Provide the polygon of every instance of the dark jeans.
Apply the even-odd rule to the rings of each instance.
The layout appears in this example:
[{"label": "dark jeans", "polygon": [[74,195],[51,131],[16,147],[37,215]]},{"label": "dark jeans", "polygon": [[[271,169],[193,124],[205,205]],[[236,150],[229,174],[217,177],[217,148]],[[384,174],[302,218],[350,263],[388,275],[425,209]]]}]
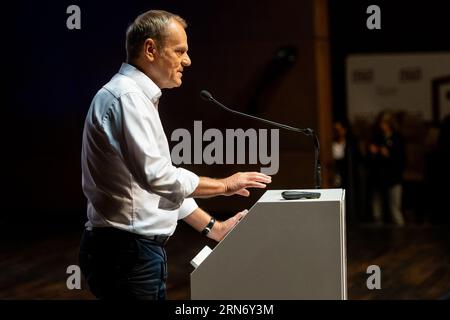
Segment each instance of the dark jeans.
[{"label": "dark jeans", "polygon": [[134,299],[161,300],[166,299],[167,259],[164,247],[141,236],[114,228],[102,228],[101,232],[85,230],[81,240],[79,257],[81,269],[92,293],[99,299]]}]

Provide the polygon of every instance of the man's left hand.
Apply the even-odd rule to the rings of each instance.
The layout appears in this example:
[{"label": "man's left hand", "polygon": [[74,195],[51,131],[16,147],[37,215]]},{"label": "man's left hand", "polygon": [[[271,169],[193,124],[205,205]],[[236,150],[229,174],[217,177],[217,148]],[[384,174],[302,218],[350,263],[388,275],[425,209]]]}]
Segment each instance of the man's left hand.
[{"label": "man's left hand", "polygon": [[208,234],[208,237],[218,242],[222,240],[234,227],[248,212],[248,210],[244,210],[237,213],[237,214],[230,218],[225,221],[217,221],[211,230]]}]

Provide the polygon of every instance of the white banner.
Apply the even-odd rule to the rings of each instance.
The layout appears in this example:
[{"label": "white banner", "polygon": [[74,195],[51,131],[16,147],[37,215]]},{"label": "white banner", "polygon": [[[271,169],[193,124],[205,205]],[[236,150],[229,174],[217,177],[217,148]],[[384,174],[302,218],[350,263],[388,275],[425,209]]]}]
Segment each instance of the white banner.
[{"label": "white banner", "polygon": [[[373,119],[376,114],[384,109],[390,109],[396,111],[403,111],[418,116],[427,121],[432,121],[434,116],[441,120],[445,115],[450,114],[450,52],[443,53],[385,54],[366,54],[350,55],[347,59],[347,83],[348,105],[348,116],[351,121],[357,118]],[[439,111],[433,110],[433,83],[436,88],[435,107]]]}]

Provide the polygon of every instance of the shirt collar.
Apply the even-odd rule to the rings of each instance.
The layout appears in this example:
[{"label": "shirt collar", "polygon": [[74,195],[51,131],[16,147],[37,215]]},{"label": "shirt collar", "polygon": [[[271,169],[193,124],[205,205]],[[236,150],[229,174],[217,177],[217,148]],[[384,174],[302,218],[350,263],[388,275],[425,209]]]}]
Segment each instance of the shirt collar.
[{"label": "shirt collar", "polygon": [[134,80],[139,87],[141,88],[144,93],[152,102],[157,107],[159,99],[161,97],[162,93],[159,87],[145,74],[139,70],[135,67],[127,63],[122,63],[119,73],[130,78]]}]

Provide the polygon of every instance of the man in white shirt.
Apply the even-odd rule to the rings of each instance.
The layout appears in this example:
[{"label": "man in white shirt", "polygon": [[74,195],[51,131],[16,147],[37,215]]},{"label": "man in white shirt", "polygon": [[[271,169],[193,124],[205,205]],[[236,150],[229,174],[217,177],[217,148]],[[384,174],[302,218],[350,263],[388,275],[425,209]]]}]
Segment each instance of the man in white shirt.
[{"label": "man in white shirt", "polygon": [[82,187],[88,202],[87,210],[88,220],[80,247],[80,264],[91,290],[98,298],[165,299],[165,283],[167,275],[167,265],[164,245],[175,230],[178,220],[182,219],[194,228],[216,241],[220,241],[247,212],[243,211],[225,221],[217,221],[197,206],[192,197],[207,197],[238,194],[245,196],[249,195],[247,188],[263,188],[272,181],[269,176],[256,172],[237,173],[225,179],[215,179],[200,177],[189,171],[172,165],[168,143],[158,113],[158,104],[162,89],[180,87],[183,69],[191,64],[188,52],[185,20],[178,16],[164,11],[154,10],[140,15],[128,29],[126,39],[127,63],[123,63],[118,73],[94,97],[85,121],[82,150]]}]

